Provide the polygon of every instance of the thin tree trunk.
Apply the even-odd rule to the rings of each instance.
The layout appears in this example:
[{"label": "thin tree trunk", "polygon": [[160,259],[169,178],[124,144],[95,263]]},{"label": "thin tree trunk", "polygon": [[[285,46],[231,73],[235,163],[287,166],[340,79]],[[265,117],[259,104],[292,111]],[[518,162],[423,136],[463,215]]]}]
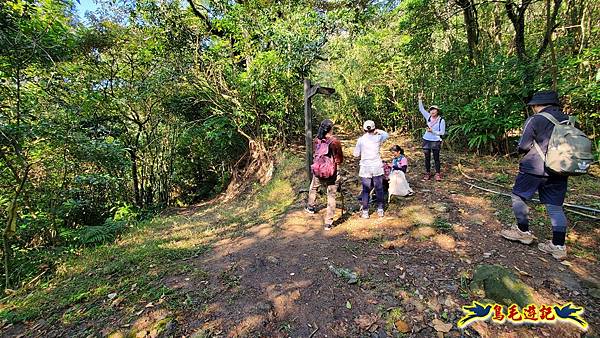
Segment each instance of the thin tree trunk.
[{"label": "thin tree trunk", "polygon": [[132,150],[128,151],[130,152],[131,164],[132,176],[133,184],[134,196],[135,202],[138,207],[142,206],[140,195],[139,186],[138,174],[137,159],[136,151],[132,149]]}]

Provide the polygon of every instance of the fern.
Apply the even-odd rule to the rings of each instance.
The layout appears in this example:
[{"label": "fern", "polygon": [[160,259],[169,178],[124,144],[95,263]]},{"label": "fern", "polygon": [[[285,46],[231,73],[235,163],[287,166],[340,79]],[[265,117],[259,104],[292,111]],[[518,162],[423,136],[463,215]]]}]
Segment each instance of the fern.
[{"label": "fern", "polygon": [[120,232],[125,228],[126,222],[122,221],[115,221],[112,219],[107,219],[103,225],[97,226],[87,226],[79,230],[79,242],[84,245],[94,245],[101,244],[106,242],[113,241]]}]

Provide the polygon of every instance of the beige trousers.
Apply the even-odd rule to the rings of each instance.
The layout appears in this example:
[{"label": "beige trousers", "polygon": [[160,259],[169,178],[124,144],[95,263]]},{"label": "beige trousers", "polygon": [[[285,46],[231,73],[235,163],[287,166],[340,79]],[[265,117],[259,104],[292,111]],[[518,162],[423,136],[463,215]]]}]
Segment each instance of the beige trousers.
[{"label": "beige trousers", "polygon": [[308,199],[308,203],[307,203],[309,207],[314,207],[318,189],[320,185],[321,186],[326,187],[327,195],[327,208],[325,218],[325,224],[331,225],[333,222],[333,218],[335,214],[336,204],[336,197],[337,187],[335,179],[320,179],[314,176],[313,177],[309,190]]}]

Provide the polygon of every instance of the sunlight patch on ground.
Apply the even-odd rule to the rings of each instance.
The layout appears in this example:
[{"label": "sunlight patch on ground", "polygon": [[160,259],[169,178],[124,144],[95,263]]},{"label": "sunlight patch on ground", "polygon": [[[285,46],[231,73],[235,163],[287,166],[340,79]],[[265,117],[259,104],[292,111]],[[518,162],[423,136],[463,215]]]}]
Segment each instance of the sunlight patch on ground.
[{"label": "sunlight patch on ground", "polygon": [[285,317],[296,306],[295,302],[299,300],[301,296],[301,290],[304,290],[312,284],[312,281],[306,280],[288,283],[284,287],[280,284],[276,285],[270,285],[266,287],[266,292],[273,305],[276,314],[280,317]]},{"label": "sunlight patch on ground", "polygon": [[422,205],[410,205],[402,208],[398,213],[398,219],[406,220],[412,224],[418,224],[429,225],[433,224],[435,220],[435,216],[432,214],[430,209]]},{"label": "sunlight patch on ground", "polygon": [[384,241],[381,245],[384,249],[392,250],[396,248],[400,248],[406,245],[409,241],[407,237],[402,237],[392,240],[388,240]]},{"label": "sunlight patch on ground", "polygon": [[442,249],[447,251],[452,252],[454,251],[456,247],[456,243],[453,237],[450,236],[446,234],[438,234],[434,236],[433,241]]},{"label": "sunlight patch on ground", "polygon": [[231,330],[227,336],[232,337],[246,336],[256,328],[262,325],[266,316],[256,314],[254,315],[250,315],[245,318]]},{"label": "sunlight patch on ground", "polygon": [[411,237],[415,238],[416,239],[425,239],[433,236],[436,234],[436,230],[432,227],[428,226],[420,226],[415,229],[410,233]]},{"label": "sunlight patch on ground", "polygon": [[458,224],[453,224],[452,227],[452,231],[458,234],[465,234],[467,232],[467,228],[465,226]]},{"label": "sunlight patch on ground", "polygon": [[483,209],[488,211],[492,210],[491,201],[485,196],[478,196],[460,195],[452,195],[451,198],[457,204],[472,208]]}]

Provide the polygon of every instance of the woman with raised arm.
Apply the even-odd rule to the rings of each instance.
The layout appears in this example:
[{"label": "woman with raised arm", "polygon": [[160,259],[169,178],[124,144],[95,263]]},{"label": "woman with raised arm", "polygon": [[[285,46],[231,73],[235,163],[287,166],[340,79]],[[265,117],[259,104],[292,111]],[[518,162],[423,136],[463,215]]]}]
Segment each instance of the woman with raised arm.
[{"label": "woman with raised arm", "polygon": [[430,106],[428,110],[426,110],[422,101],[423,96],[422,92],[419,96],[419,109],[426,121],[427,125],[426,131],[423,136],[423,150],[425,157],[425,169],[426,171],[423,180],[430,180],[432,176],[431,173],[431,154],[433,153],[434,164],[435,168],[435,180],[440,182],[442,178],[441,175],[440,153],[442,141],[441,135],[442,137],[445,133],[445,121],[440,114],[438,107],[434,105]]}]

